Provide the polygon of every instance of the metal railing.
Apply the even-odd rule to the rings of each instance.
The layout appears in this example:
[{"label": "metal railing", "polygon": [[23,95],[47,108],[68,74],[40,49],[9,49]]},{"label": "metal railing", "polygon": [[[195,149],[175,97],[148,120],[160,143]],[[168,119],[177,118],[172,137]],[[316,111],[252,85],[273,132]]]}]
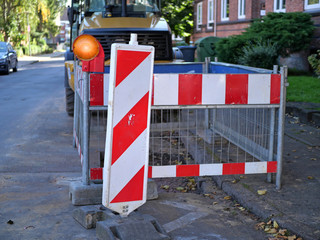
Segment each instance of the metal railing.
[{"label": "metal railing", "polygon": [[[153,106],[151,115],[149,159],[149,166],[159,166],[238,163],[270,162],[277,161],[277,169],[276,186],[279,190],[281,186],[283,135],[284,112],[285,106],[285,90],[286,70],[281,68],[281,95],[280,104],[269,105],[265,104],[257,105],[234,105],[186,106],[170,108],[170,106]],[[74,125],[75,141],[82,159],[83,168],[82,172],[83,176],[82,180],[85,185],[90,184],[89,169],[103,167],[107,117],[107,106],[89,106],[89,75],[81,72],[78,67],[76,80]],[[271,175],[268,173],[268,181],[271,181]]]}]

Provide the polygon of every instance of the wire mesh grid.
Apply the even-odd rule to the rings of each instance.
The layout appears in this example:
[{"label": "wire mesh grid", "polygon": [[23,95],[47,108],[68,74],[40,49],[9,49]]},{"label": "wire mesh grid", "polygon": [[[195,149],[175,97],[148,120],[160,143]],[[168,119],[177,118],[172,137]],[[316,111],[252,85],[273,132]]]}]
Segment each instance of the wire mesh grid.
[{"label": "wire mesh grid", "polygon": [[[278,110],[267,108],[225,108],[223,109],[155,109],[151,111],[151,117],[149,151],[149,165],[153,166],[203,164],[214,163],[232,163],[265,161],[276,160],[277,119],[272,120],[272,115],[276,118]],[[107,118],[107,110],[92,110],[90,113],[90,145],[89,149],[90,167],[103,167],[106,134]]]},{"label": "wire mesh grid", "polygon": [[271,115],[275,113],[274,109],[240,109],[230,108],[228,109],[194,109],[172,110],[154,110],[152,113],[150,139],[150,144],[149,165],[154,166],[170,165],[222,163],[236,163],[275,160],[276,138],[275,125],[276,121],[270,121]]}]

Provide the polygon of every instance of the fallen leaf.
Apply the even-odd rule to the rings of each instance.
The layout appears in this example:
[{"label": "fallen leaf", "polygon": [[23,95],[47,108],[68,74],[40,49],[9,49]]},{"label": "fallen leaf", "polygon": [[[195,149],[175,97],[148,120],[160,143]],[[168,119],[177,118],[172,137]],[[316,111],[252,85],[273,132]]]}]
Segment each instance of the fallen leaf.
[{"label": "fallen leaf", "polygon": [[246,177],[241,175],[240,178],[243,179]]},{"label": "fallen leaf", "polygon": [[265,232],[269,232],[271,228],[270,227],[266,227],[264,230]]},{"label": "fallen leaf", "polygon": [[237,208],[241,211],[245,211],[245,208],[243,207],[239,207]]},{"label": "fallen leaf", "polygon": [[267,223],[267,225],[271,225],[272,224],[272,220],[269,220]]},{"label": "fallen leaf", "polygon": [[185,189],[182,187],[177,187],[176,190],[179,191],[183,191]]},{"label": "fallen leaf", "polygon": [[283,236],[286,235],[287,231],[287,229],[280,229],[279,232],[279,234]]},{"label": "fallen leaf", "polygon": [[292,152],[296,152],[296,150],[292,150]]},{"label": "fallen leaf", "polygon": [[313,148],[311,147],[306,147],[310,150]]},{"label": "fallen leaf", "polygon": [[316,161],[318,159],[315,158],[311,158],[312,161]]},{"label": "fallen leaf", "polygon": [[193,178],[189,179],[189,182],[193,183],[194,184],[195,184],[195,180],[196,179]]},{"label": "fallen leaf", "polygon": [[224,199],[227,200],[231,200],[232,197],[230,196],[225,196]]},{"label": "fallen leaf", "polygon": [[272,234],[278,233],[276,232],[278,231],[274,228],[270,228],[267,232],[266,230],[267,233]]},{"label": "fallen leaf", "polygon": [[261,230],[264,229],[265,225],[266,225],[265,222],[261,222],[255,225],[256,229],[260,230],[259,229]]},{"label": "fallen leaf", "polygon": [[211,195],[209,194],[203,194],[203,196],[208,197]]},{"label": "fallen leaf", "polygon": [[234,184],[235,184],[240,181],[236,179],[235,179],[231,182]]},{"label": "fallen leaf", "polygon": [[309,180],[313,180],[315,178],[313,176],[309,176],[307,177]]},{"label": "fallen leaf", "polygon": [[288,236],[288,240],[296,240],[297,236],[296,238],[296,235],[292,235],[294,236]]},{"label": "fallen leaf", "polygon": [[217,205],[219,203],[217,202],[213,202],[213,205]]},{"label": "fallen leaf", "polygon": [[276,229],[280,228],[279,227],[278,223],[275,221],[273,223],[273,227]]},{"label": "fallen leaf", "polygon": [[169,185],[164,185],[160,187],[163,189],[167,190],[171,187]]},{"label": "fallen leaf", "polygon": [[263,189],[265,190],[259,190],[256,192],[260,195],[265,195],[267,192],[267,190]]}]

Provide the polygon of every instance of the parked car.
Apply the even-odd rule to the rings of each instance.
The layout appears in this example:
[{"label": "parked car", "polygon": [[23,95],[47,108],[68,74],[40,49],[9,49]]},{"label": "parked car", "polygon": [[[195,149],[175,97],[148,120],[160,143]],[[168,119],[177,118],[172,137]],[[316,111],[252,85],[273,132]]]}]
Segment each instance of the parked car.
[{"label": "parked car", "polygon": [[0,42],[0,71],[2,71],[6,74],[9,74],[11,68],[12,70],[13,68],[13,72],[16,72],[17,70],[18,64],[18,60],[16,52],[13,48],[10,43],[4,42]]}]

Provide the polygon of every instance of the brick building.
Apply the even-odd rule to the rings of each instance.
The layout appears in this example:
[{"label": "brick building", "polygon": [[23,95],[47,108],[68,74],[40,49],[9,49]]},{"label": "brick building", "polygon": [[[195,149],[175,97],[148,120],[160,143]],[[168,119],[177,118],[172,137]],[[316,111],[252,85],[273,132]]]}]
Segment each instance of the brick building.
[{"label": "brick building", "polygon": [[253,19],[259,18],[270,12],[306,12],[311,14],[316,28],[312,44],[312,48],[319,48],[320,44],[320,0],[242,0],[194,0],[194,27],[193,40],[194,42],[200,38],[208,36],[227,37],[227,36],[241,34],[250,24]]}]

